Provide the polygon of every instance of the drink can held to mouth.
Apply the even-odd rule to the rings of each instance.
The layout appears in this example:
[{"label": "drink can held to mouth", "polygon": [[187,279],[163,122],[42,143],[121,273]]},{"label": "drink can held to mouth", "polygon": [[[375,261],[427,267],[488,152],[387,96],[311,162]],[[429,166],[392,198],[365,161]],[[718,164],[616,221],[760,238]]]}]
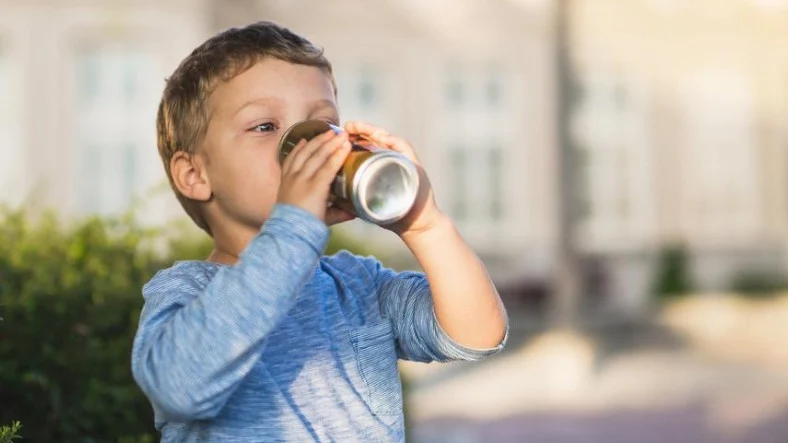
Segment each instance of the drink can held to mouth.
[{"label": "drink can held to mouth", "polygon": [[[419,187],[419,177],[418,170],[413,162],[400,153],[378,147],[368,140],[351,136],[352,149],[333,182],[330,191],[330,202],[340,208],[350,212],[367,221],[380,225],[392,224],[404,218],[410,211],[415,203]],[[284,133],[279,144],[279,161],[282,163],[301,139],[309,140],[329,130],[341,133],[342,129],[324,121],[316,120],[307,120],[295,124]]]}]

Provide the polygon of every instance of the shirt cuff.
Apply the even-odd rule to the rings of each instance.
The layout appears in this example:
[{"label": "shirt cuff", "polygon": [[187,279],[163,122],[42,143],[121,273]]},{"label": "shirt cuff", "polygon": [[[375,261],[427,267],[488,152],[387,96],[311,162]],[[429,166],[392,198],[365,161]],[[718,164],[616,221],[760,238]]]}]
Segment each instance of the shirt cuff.
[{"label": "shirt cuff", "polygon": [[450,337],[441,326],[433,309],[433,318],[438,338],[439,345],[443,354],[453,360],[457,360],[476,361],[499,352],[504,348],[509,336],[509,321],[507,315],[505,329],[505,334],[499,345],[491,348],[475,348],[462,345]]},{"label": "shirt cuff", "polygon": [[330,231],[327,225],[321,220],[311,213],[299,207],[292,205],[279,203],[275,205],[269,218],[263,226],[262,231],[275,235],[293,235],[305,241],[318,255],[322,255],[328,242]]}]

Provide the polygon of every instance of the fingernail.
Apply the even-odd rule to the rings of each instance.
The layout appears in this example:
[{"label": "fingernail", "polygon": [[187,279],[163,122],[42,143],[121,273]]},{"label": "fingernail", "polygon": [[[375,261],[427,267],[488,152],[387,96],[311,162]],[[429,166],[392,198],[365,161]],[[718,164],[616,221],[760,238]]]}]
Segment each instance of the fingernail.
[{"label": "fingernail", "polygon": [[345,141],[342,146],[346,149],[350,149],[352,146],[350,142],[349,141]]}]

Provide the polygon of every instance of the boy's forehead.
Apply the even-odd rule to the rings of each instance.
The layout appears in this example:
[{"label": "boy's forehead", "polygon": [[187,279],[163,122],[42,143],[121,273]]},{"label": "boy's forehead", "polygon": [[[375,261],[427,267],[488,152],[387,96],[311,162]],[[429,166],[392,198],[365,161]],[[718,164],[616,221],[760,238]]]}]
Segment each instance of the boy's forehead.
[{"label": "boy's forehead", "polygon": [[277,59],[265,58],[254,65],[249,69],[217,87],[211,100],[215,110],[222,112],[236,112],[250,103],[257,103],[261,105],[274,106],[292,103],[328,102],[335,103],[333,86],[329,76],[320,68],[313,66],[294,64]]}]

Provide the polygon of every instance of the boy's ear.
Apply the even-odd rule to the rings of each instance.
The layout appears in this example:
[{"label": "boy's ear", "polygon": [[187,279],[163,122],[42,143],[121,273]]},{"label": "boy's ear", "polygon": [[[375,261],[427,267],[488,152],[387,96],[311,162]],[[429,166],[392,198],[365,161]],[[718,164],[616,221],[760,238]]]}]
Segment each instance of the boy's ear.
[{"label": "boy's ear", "polygon": [[180,151],[174,154],[170,161],[170,171],[175,186],[181,194],[191,199],[199,201],[208,201],[212,196],[212,191],[203,159],[198,154],[190,154],[186,152]]}]

